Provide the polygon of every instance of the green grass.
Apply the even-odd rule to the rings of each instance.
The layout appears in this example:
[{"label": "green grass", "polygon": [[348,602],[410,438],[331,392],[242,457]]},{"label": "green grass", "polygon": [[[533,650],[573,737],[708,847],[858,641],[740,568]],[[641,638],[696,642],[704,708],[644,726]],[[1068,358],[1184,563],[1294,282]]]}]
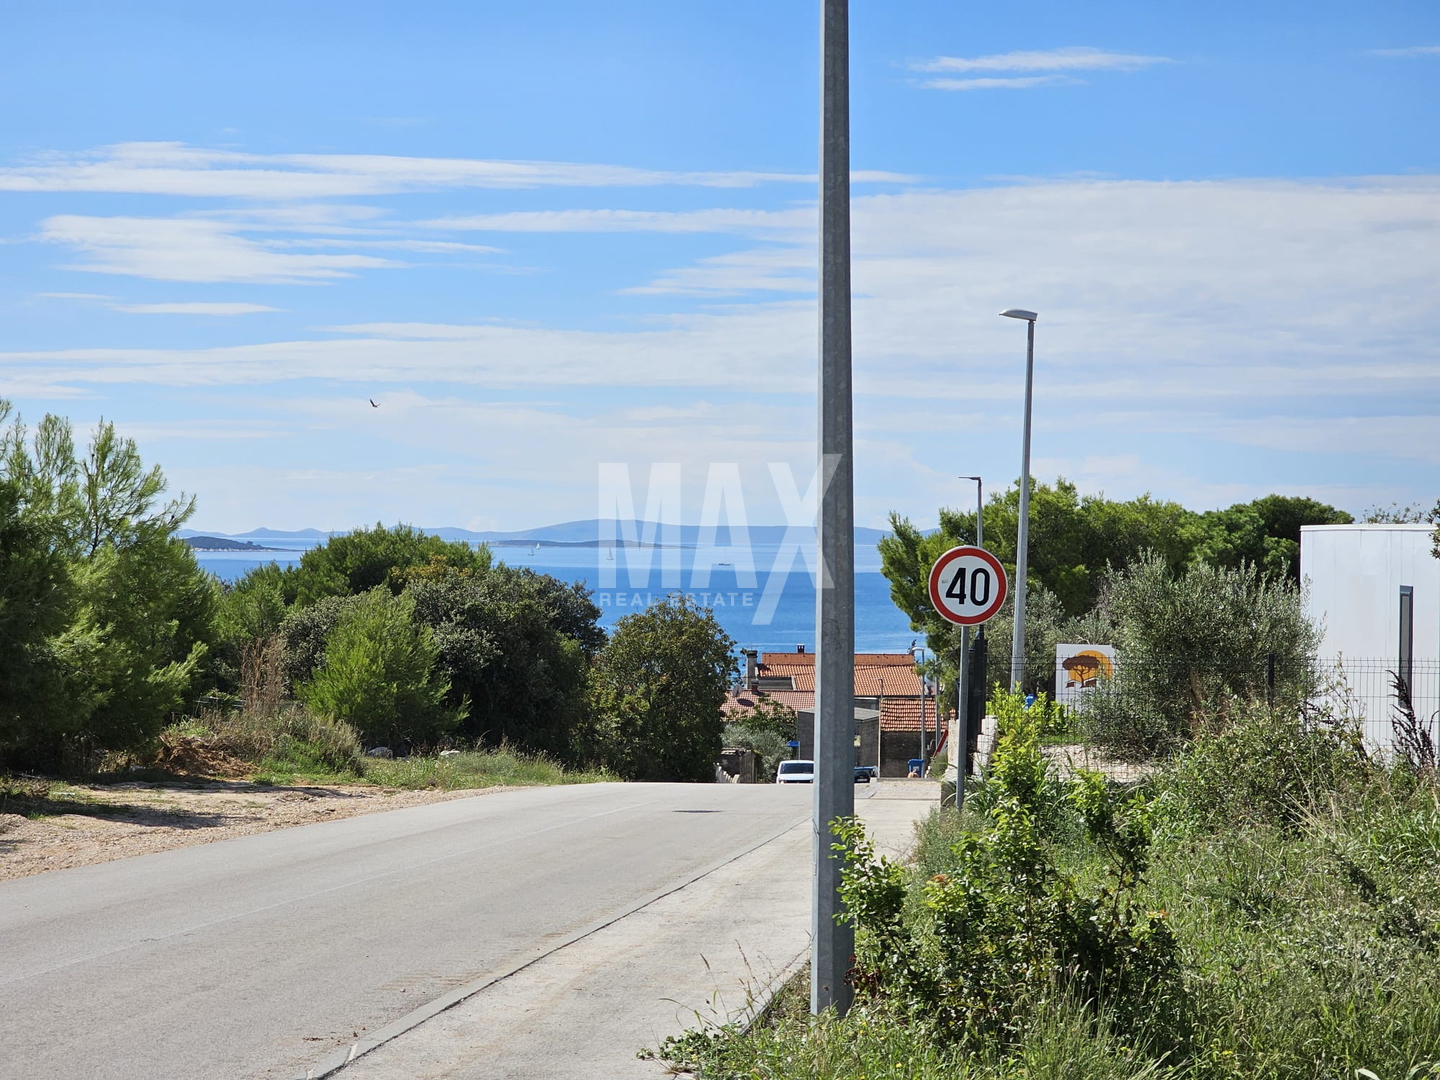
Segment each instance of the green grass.
[{"label": "green grass", "polygon": [[617,781],[617,776],[604,771],[569,770],[543,755],[529,754],[507,747],[497,749],[469,751],[442,758],[429,756],[387,760],[368,759],[364,767],[364,781],[399,788],[453,790],[494,786],[529,786]]},{"label": "green grass", "polygon": [[347,724],[318,715],[298,706],[288,705],[268,714],[245,711],[208,711],[198,718],[187,718],[166,729],[161,741],[169,743],[197,740],[206,748],[218,750],[255,766],[249,778],[259,784],[277,786],[300,784],[366,784],[410,790],[421,789],[457,790],[498,786],[529,786],[613,781],[619,778],[605,771],[569,769],[544,755],[529,753],[508,746],[464,751],[443,757],[436,754],[415,755],[397,760],[364,757],[356,732]]},{"label": "green grass", "polygon": [[[1009,1001],[1023,1021],[1004,1035],[962,1051],[960,1033],[933,1019],[937,1013],[887,986],[861,1000],[846,1018],[805,1016],[804,984],[788,987],[753,1030],[704,1029],[665,1044],[661,1055],[709,1080],[877,1080],[881,1078],[1213,1080],[1427,1080],[1440,1077],[1440,791],[1434,776],[1359,760],[1319,735],[1261,716],[1195,748],[1147,783],[1153,840],[1136,898],[1144,909],[1161,913],[1176,943],[1178,966],[1151,1006],[1122,1021],[1109,1005],[1079,999],[1057,979],[1018,984]],[[965,816],[936,812],[922,826],[904,881],[912,914],[931,875],[955,872],[955,852],[984,827],[995,796],[981,785],[967,801]],[[1100,849],[1066,818],[1064,785],[1041,785],[1037,813],[1052,860],[1084,891],[1100,889],[1110,880]],[[942,964],[936,972],[959,985],[972,976]]]},{"label": "green grass", "polygon": [[463,752],[448,756],[418,755],[397,759],[363,759],[356,772],[334,770],[319,755],[308,753],[306,744],[292,744],[284,755],[274,755],[263,758],[252,777],[256,783],[279,785],[302,783],[337,784],[366,784],[408,790],[461,790],[500,786],[533,786],[614,781],[619,778],[605,771],[568,769],[543,755],[530,754],[507,747]]}]

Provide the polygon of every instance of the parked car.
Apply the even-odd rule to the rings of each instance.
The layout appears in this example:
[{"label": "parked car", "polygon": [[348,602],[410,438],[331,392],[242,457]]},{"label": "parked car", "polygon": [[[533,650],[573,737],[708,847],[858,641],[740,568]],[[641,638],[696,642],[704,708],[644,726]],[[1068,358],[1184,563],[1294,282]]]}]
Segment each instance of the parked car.
[{"label": "parked car", "polygon": [[799,783],[814,783],[814,760],[791,759],[780,762],[777,769],[776,784]]},{"label": "parked car", "polygon": [[871,776],[870,767],[862,766],[856,766],[854,772],[854,782],[858,784],[863,783],[868,784],[871,780]]}]

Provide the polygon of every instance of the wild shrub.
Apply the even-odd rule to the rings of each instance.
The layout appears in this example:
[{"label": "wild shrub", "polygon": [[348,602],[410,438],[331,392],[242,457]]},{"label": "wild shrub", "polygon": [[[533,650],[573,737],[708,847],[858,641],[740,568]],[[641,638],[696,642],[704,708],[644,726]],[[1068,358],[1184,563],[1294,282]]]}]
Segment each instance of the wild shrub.
[{"label": "wild shrub", "polygon": [[1436,726],[1440,719],[1440,712],[1426,720],[1416,713],[1408,682],[1395,672],[1389,672],[1396,699],[1392,709],[1393,746],[1401,762],[1409,769],[1418,773],[1434,776],[1437,768]]},{"label": "wild shrub", "polygon": [[443,703],[450,684],[436,669],[438,650],[431,630],[412,621],[414,602],[408,595],[394,596],[382,587],[364,594],[342,617],[325,642],[325,661],[312,678],[296,687],[297,695],[310,711],[350,723],[370,744],[401,745],[429,745],[457,727],[466,707],[450,708]]},{"label": "wild shrub", "polygon": [[[857,927],[857,988],[864,997],[886,1000],[904,1011],[935,1018],[945,1038],[978,1044],[988,1040],[1017,1041],[1029,1023],[1021,1002],[1054,993],[1057,986],[1076,1000],[1115,1012],[1123,1022],[1151,1031],[1158,1017],[1172,1013],[1177,955],[1164,913],[1148,910],[1138,898],[1148,837],[1142,798],[1112,794],[1100,778],[1057,787],[1051,782],[1038,746],[1038,716],[1022,712],[1004,727],[995,752],[983,811],[951,832],[942,870],[914,883],[903,868],[879,856],[857,822],[842,823],[836,848],[849,859],[842,889],[848,916]],[[1083,884],[1059,867],[1042,821],[1075,817],[1107,859],[1104,880]],[[927,872],[940,861],[932,844]]]},{"label": "wild shrub", "polygon": [[292,771],[316,771],[346,773],[358,776],[363,771],[364,759],[359,736],[351,725],[323,714],[314,713],[299,704],[279,705],[269,712],[250,709],[204,712],[200,721],[210,732],[209,745],[248,762],[267,765],[290,764]]},{"label": "wild shrub", "polygon": [[491,746],[509,742],[571,762],[583,757],[577,736],[585,725],[586,666],[605,636],[596,623],[600,614],[582,585],[566,585],[551,577],[501,565],[482,573],[443,568],[408,581],[404,595],[414,601],[414,620],[432,631],[437,651],[437,665],[451,683],[447,703],[455,707],[468,700],[470,710],[460,731]]},{"label": "wild shrub", "polygon": [[1183,837],[1230,830],[1247,824],[1291,828],[1301,821],[1312,807],[1366,784],[1376,772],[1342,728],[1317,723],[1291,709],[1269,709],[1258,705],[1235,711],[1227,728],[1200,733],[1185,751],[1170,762],[1154,781],[1156,822],[1161,829]]}]

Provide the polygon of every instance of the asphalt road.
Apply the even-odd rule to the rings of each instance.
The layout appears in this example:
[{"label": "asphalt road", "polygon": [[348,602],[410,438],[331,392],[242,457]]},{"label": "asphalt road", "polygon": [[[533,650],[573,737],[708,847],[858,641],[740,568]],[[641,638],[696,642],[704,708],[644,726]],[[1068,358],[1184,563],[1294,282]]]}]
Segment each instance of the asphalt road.
[{"label": "asphalt road", "polygon": [[[365,816],[22,878],[0,886],[0,1078],[216,1078],[288,1077],[454,990],[509,971],[805,820],[810,811],[810,787],[617,784],[520,790]],[[794,871],[808,879],[808,859]]]}]

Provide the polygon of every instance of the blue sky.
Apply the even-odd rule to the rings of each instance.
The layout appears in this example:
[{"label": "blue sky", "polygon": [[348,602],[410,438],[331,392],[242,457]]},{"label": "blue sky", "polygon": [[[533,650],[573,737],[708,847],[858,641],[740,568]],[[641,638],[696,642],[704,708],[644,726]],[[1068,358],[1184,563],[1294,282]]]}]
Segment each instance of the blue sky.
[{"label": "blue sky", "polygon": [[[598,465],[630,462],[639,501],[651,461],[682,463],[686,520],[697,520],[711,463],[738,462],[750,521],[784,521],[767,463],[788,462],[803,489],[814,465],[816,3],[40,4],[10,3],[0,47],[0,389],[31,421],[52,410],[85,427],[110,418],[201,505],[193,525],[218,531],[390,521],[516,529],[596,514]],[[876,526],[892,508],[931,524],[937,507],[974,497],[953,474],[981,472],[996,485],[1018,473],[1024,327],[994,315],[1010,305],[1039,310],[1034,473],[1125,498],[1145,491],[1204,509],[1274,491],[1312,495],[1352,510],[1440,495],[1440,8],[1432,3],[852,4],[857,515]]]}]

